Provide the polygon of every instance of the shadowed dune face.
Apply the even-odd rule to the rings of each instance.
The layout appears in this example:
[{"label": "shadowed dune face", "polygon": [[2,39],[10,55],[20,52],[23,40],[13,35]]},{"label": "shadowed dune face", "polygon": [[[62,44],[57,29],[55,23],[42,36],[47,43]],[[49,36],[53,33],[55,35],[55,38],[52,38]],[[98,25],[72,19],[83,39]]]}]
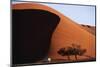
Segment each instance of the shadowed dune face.
[{"label": "shadowed dune face", "polygon": [[12,19],[13,31],[13,64],[19,64],[32,63],[40,60],[47,56],[48,52],[48,51],[50,48],[51,37],[53,32],[55,28],[59,22],[60,19],[58,15],[57,17],[57,15],[50,12],[44,10],[32,9],[24,9],[18,10],[14,9],[12,12],[12,17],[13,15]]},{"label": "shadowed dune face", "polygon": [[[64,47],[72,46],[71,45],[72,43],[80,45],[82,49],[86,49],[86,51],[85,55],[90,56],[94,58],[95,58],[95,36],[89,32],[84,29],[82,29],[82,26],[81,26],[68,18],[69,17],[65,17],[64,15],[57,11],[47,6],[41,5],[42,4],[28,3],[23,3],[19,4],[14,4],[13,3],[12,8],[17,10],[26,9],[40,9],[48,11],[53,13],[60,17],[60,21],[55,30],[53,33],[51,40],[51,42],[50,49],[48,53],[48,57],[50,57],[52,59],[64,59],[68,60],[69,59],[65,56],[62,56],[57,53],[58,50]],[[77,56],[78,60],[82,60],[91,59],[91,58],[84,56],[78,56],[78,58]],[[75,59],[72,55],[70,58],[75,61]]]}]

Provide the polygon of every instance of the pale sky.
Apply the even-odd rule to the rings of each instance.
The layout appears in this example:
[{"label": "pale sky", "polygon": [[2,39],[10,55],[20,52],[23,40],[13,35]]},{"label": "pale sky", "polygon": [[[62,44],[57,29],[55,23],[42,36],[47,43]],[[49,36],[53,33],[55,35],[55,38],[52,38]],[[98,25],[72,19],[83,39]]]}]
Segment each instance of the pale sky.
[{"label": "pale sky", "polygon": [[40,4],[46,5],[60,12],[64,15],[68,17],[76,22],[80,24],[84,24],[91,25],[95,26],[95,19],[96,21],[95,14],[96,10],[95,9],[96,7],[92,5],[93,6],[88,6],[84,5],[86,6],[83,5],[79,6],[81,5],[76,5],[68,4],[64,5],[66,4],[56,4],[46,3],[42,3]]},{"label": "pale sky", "polygon": [[44,3],[46,4],[42,3],[43,4],[51,7],[56,10],[60,12],[64,15],[70,18],[76,22],[80,24],[84,24],[93,25],[94,27],[95,23],[95,6],[86,6],[80,5],[82,6],[76,5],[71,5],[65,4],[67,5],[61,4],[48,4]]}]

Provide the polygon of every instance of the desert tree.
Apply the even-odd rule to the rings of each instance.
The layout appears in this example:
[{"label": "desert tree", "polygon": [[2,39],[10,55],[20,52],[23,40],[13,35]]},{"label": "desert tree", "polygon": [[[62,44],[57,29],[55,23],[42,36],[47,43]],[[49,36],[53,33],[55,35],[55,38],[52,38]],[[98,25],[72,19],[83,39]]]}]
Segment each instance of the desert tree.
[{"label": "desert tree", "polygon": [[59,54],[63,56],[67,56],[68,58],[68,60],[70,60],[70,56],[73,55],[74,55],[76,60],[79,59],[77,57],[78,55],[82,56],[86,51],[86,49],[82,49],[80,45],[74,44],[70,44],[73,46],[67,46],[66,48],[62,48],[58,50],[58,54]]},{"label": "desert tree", "polygon": [[62,48],[58,51],[58,55],[59,54],[62,56],[67,56],[68,60],[70,60],[70,52],[67,51],[66,48]]}]

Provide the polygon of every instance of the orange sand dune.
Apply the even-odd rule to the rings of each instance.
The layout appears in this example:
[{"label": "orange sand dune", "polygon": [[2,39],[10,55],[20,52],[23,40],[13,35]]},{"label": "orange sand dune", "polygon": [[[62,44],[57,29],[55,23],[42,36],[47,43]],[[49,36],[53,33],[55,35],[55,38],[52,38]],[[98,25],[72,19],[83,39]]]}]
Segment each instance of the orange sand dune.
[{"label": "orange sand dune", "polygon": [[84,25],[82,23],[83,28],[86,29],[86,30],[94,35],[95,35],[95,30],[96,32],[95,27],[96,26]]},{"label": "orange sand dune", "polygon": [[[84,54],[95,58],[95,36],[84,29],[82,29],[80,25],[71,20],[67,17],[64,16],[64,15],[57,11],[47,6],[39,4],[33,3],[21,3],[19,4],[13,4],[12,7],[14,9],[19,9],[17,10],[24,9],[41,9],[49,11],[56,14],[60,17],[60,22],[54,32],[52,36],[51,43],[50,52],[49,50],[48,57],[50,57],[52,59],[67,59],[66,55],[65,57],[64,57],[58,54],[57,51],[61,48],[69,46],[71,46],[72,43],[81,45],[82,48],[87,50],[88,51]],[[78,56],[79,61],[81,58],[81,60],[84,59],[89,59],[88,57],[82,56]],[[71,58],[72,60],[76,60],[75,59],[72,55]]]}]

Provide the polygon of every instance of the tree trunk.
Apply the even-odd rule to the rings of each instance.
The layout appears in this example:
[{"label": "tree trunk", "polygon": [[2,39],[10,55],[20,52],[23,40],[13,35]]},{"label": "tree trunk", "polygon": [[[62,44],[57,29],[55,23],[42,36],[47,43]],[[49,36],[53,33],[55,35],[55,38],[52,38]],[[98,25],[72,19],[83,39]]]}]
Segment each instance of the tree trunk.
[{"label": "tree trunk", "polygon": [[68,60],[70,60],[70,56],[67,56]]},{"label": "tree trunk", "polygon": [[77,60],[77,55],[75,55],[75,59]]}]

